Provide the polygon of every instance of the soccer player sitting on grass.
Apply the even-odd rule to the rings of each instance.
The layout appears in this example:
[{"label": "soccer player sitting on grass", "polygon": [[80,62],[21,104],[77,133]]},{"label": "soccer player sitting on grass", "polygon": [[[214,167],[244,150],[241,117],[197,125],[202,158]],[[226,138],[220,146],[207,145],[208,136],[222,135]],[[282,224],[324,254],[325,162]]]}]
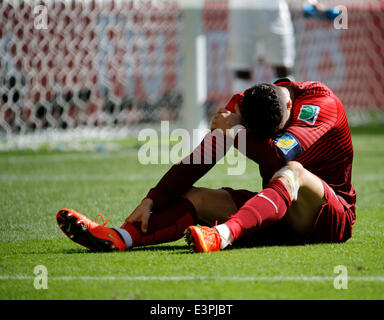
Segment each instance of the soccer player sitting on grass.
[{"label": "soccer player sitting on grass", "polygon": [[[212,123],[212,129],[220,129],[227,133],[230,128],[237,128],[237,135],[223,135],[225,142],[211,137],[209,144],[204,142],[211,133],[202,142],[188,157],[191,161],[183,161],[172,166],[155,187],[151,189],[145,197],[120,228],[111,228],[101,225],[70,209],[61,209],[57,214],[57,222],[65,234],[74,241],[94,251],[126,250],[134,246],[142,246],[174,241],[185,235],[189,248],[196,252],[218,251],[240,239],[268,239],[303,243],[326,242],[344,242],[350,238],[356,217],[355,212],[356,194],[351,182],[353,151],[350,133],[345,111],[341,102],[329,88],[320,82],[292,82],[288,79],[281,79],[272,84],[258,84],[234,96],[225,108],[215,114]],[[257,193],[246,190],[236,190],[225,187],[217,190],[192,186],[220,160],[215,157],[215,150],[222,148],[229,140],[238,149],[241,130],[246,130],[246,156],[258,163],[263,182],[263,190]],[[208,153],[212,155],[213,161],[209,163],[193,163],[193,157],[203,157]]]}]

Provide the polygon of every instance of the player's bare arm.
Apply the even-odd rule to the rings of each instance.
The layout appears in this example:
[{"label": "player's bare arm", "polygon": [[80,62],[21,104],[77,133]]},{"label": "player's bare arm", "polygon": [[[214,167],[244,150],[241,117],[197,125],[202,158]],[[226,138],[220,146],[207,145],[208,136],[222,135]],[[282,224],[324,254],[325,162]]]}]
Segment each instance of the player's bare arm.
[{"label": "player's bare arm", "polygon": [[[208,223],[215,219],[219,221],[223,221],[223,218],[228,216],[233,213],[233,201],[228,201],[228,196],[225,191],[221,190],[217,192],[203,188],[199,189],[193,188],[183,196],[193,201],[191,202],[198,208],[196,211],[200,219]],[[212,119],[211,130],[220,129],[225,133],[235,126],[243,123],[238,105],[235,105],[235,112],[232,112],[224,108],[220,108],[214,115]],[[150,198],[145,198],[142,201],[129,216],[125,221],[129,223],[140,222],[142,232],[147,232],[148,223],[154,206],[154,201]],[[203,197],[210,201],[204,201],[204,207],[198,205]]]}]

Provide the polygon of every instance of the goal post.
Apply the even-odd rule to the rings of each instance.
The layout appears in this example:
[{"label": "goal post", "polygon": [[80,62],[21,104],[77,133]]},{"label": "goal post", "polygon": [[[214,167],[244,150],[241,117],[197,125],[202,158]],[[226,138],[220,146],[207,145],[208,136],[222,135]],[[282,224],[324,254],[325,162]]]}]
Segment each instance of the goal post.
[{"label": "goal post", "polygon": [[183,55],[184,59],[183,64],[183,82],[182,86],[183,98],[183,107],[181,117],[184,128],[188,130],[190,134],[194,133],[198,135],[195,140],[200,142],[203,137],[203,131],[207,128],[207,124],[204,107],[207,97],[207,57],[206,38],[204,34],[202,15],[204,0],[179,0],[182,13],[183,27]]}]

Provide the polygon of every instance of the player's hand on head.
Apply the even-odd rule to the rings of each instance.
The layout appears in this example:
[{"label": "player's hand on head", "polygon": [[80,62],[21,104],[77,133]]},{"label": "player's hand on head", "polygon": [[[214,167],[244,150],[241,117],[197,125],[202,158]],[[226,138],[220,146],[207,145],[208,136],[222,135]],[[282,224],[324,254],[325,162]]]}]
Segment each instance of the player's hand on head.
[{"label": "player's hand on head", "polygon": [[237,106],[236,113],[232,113],[232,112],[224,108],[219,109],[214,115],[212,120],[211,129],[211,130],[220,129],[224,131],[225,134],[227,129],[228,130],[237,125],[242,123],[242,119],[238,108]]},{"label": "player's hand on head", "polygon": [[240,115],[241,116],[239,104],[236,104],[235,107],[235,114]]},{"label": "player's hand on head", "polygon": [[126,220],[126,222],[132,223],[137,222],[141,223],[141,231],[145,233],[147,232],[149,219],[152,213],[153,204],[154,204],[152,199],[146,198],[136,207],[136,208]]}]

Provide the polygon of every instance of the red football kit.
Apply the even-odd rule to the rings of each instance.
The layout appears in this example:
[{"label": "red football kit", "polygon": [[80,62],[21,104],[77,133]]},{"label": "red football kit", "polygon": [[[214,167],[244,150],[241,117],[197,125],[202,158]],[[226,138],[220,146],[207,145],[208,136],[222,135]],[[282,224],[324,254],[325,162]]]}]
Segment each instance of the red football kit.
[{"label": "red football kit", "polygon": [[[287,79],[282,79],[275,82],[276,85],[292,88],[294,95],[291,116],[285,130],[280,136],[268,139],[257,138],[247,131],[246,138],[246,156],[259,164],[260,173],[263,179],[263,187],[268,189],[272,175],[289,161],[297,161],[323,181],[326,203],[321,207],[312,231],[304,236],[306,240],[333,242],[345,241],[351,237],[353,225],[356,219],[355,210],[356,194],[351,182],[353,150],[348,122],[343,105],[334,93],[325,85],[319,82],[293,82]],[[175,203],[186,202],[180,197],[187,191],[220,160],[216,154],[224,154],[231,144],[238,148],[237,136],[234,141],[228,136],[218,139],[213,136],[205,140],[185,159],[172,167],[146,196],[155,202],[155,211],[164,213],[170,208],[173,222],[168,222],[165,213],[160,221],[164,224],[164,233],[161,226],[152,224],[154,232],[158,230],[162,240],[168,239],[169,225],[173,225],[172,233],[175,237],[166,241],[171,241],[182,235],[184,224],[179,222],[197,223],[196,216],[190,204],[184,204],[188,217],[181,213],[179,217],[175,213],[181,210],[180,203],[174,211]],[[251,213],[232,218],[227,223],[235,239],[246,234],[243,229],[249,225],[247,232],[253,231],[253,224],[257,224],[258,218]],[[251,200],[257,193],[246,190],[235,190],[225,187],[232,197],[240,212],[242,207],[252,204]],[[277,190],[275,201],[285,208],[290,206],[290,201],[287,197],[286,190],[273,181],[273,190]],[[233,96],[225,108],[233,112],[236,104],[241,108],[243,92]],[[211,163],[204,163],[204,157],[207,153],[213,157]],[[281,225],[285,225],[283,220],[275,225],[281,236]],[[201,159],[201,163],[195,163],[197,158]],[[270,227],[272,235],[274,226]],[[218,149],[224,151],[216,153]]]},{"label": "red football kit", "polygon": [[[329,88],[320,82],[292,82],[287,79],[283,79],[274,83],[279,86],[292,87],[294,94],[294,98],[291,118],[283,134],[277,138],[265,140],[261,147],[258,140],[247,141],[247,156],[252,159],[256,159],[260,166],[260,172],[265,185],[273,175],[284,163],[279,162],[283,157],[283,162],[294,160],[300,162],[304,167],[322,180],[327,203],[321,208],[309,239],[324,241],[344,241],[351,237],[353,225],[356,219],[355,210],[356,194],[351,182],[353,150],[349,127],[345,111],[341,102]],[[229,188],[225,188],[232,196],[239,208],[254,194],[244,190],[238,191]],[[236,104],[241,105],[242,93],[234,96],[228,104],[227,109],[233,112]],[[264,156],[260,159],[256,154],[260,152]],[[276,228],[276,232],[280,232],[282,228]]]}]

